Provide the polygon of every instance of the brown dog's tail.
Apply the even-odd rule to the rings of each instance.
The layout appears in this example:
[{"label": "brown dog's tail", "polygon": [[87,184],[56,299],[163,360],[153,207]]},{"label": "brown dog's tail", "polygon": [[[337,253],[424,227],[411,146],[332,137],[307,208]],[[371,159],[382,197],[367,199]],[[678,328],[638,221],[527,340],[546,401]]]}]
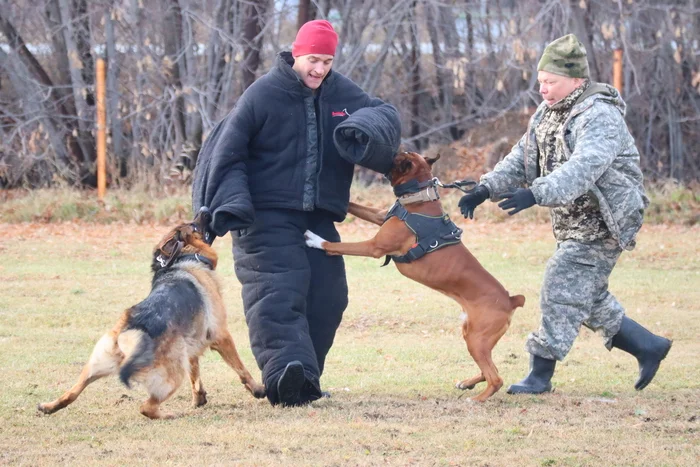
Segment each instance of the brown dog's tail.
[{"label": "brown dog's tail", "polygon": [[522,295],[509,296],[512,309],[515,309],[519,307],[523,307],[525,303],[525,297]]},{"label": "brown dog's tail", "polygon": [[137,329],[131,329],[121,333],[118,337],[118,345],[120,349],[124,354],[124,359],[119,372],[119,378],[127,388],[130,388],[130,378],[138,371],[150,365],[154,362],[155,354],[155,343],[151,337],[144,331]]}]

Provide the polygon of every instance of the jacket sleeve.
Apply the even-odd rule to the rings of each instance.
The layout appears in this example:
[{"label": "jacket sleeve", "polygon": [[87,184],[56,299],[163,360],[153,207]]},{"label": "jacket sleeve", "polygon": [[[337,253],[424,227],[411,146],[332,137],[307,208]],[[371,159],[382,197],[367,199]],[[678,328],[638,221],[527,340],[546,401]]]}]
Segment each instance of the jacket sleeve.
[{"label": "jacket sleeve", "polygon": [[217,236],[222,236],[231,230],[244,229],[251,225],[254,219],[254,211],[248,184],[246,162],[249,156],[248,150],[249,142],[256,132],[254,116],[244,93],[230,114],[216,126],[207,139],[200,152],[195,170],[193,185],[193,207],[196,213],[201,206],[207,206],[212,213],[212,221],[210,227]]},{"label": "jacket sleeve", "polygon": [[496,200],[500,198],[502,194],[522,185],[526,182],[524,155],[527,138],[527,132],[521,138],[511,149],[508,155],[496,165],[492,171],[483,175],[480,179],[480,183],[488,188],[492,200]]},{"label": "jacket sleeve", "polygon": [[391,169],[394,157],[398,151],[401,140],[401,124],[398,112],[394,106],[384,103],[378,99],[374,99],[369,102],[378,104],[359,109],[343,122],[337,125],[334,131],[333,136],[335,146],[342,158],[351,163],[362,166],[383,174],[388,173]]},{"label": "jacket sleeve", "polygon": [[544,206],[560,206],[568,204],[592,189],[595,183],[614,161],[621,148],[621,140],[619,136],[624,121],[618,110],[611,106],[594,106],[578,118],[584,118],[575,134],[575,146],[569,160],[545,177],[541,177],[533,181],[531,189],[538,204]]}]

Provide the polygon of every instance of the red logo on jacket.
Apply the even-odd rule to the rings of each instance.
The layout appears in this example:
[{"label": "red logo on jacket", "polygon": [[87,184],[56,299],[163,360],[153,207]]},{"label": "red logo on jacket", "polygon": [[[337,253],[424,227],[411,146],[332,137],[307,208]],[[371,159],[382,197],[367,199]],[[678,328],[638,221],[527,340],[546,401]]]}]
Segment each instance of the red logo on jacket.
[{"label": "red logo on jacket", "polygon": [[341,117],[348,116],[350,115],[346,108],[341,111],[332,111],[332,117]]}]

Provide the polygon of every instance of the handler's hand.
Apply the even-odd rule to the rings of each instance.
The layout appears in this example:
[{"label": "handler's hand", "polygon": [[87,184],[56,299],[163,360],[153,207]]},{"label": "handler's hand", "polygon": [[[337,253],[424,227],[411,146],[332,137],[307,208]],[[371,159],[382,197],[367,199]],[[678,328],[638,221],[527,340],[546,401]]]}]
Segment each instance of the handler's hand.
[{"label": "handler's hand", "polygon": [[466,193],[460,200],[458,204],[461,212],[465,218],[473,219],[474,211],[476,207],[488,199],[490,195],[488,188],[482,185],[479,185]]},{"label": "handler's hand", "polygon": [[501,209],[506,210],[513,208],[508,214],[513,215],[536,204],[536,201],[534,195],[530,189],[524,188],[519,188],[515,191],[503,194],[503,198],[507,198],[498,204]]}]

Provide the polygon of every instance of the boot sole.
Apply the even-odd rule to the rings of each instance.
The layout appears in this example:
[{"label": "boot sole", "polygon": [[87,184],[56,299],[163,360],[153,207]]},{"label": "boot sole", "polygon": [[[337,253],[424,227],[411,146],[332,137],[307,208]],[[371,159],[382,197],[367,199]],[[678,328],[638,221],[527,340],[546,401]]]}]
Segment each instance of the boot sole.
[{"label": "boot sole", "polygon": [[536,395],[550,393],[555,391],[551,386],[547,389],[539,391],[532,389],[527,389],[523,387],[518,387],[514,389],[512,385],[506,392],[511,395],[526,394]]},{"label": "boot sole", "polygon": [[306,380],[303,366],[300,362],[294,361],[289,363],[278,381],[277,387],[279,403],[283,406],[293,406],[300,405],[301,401],[301,390]]}]

